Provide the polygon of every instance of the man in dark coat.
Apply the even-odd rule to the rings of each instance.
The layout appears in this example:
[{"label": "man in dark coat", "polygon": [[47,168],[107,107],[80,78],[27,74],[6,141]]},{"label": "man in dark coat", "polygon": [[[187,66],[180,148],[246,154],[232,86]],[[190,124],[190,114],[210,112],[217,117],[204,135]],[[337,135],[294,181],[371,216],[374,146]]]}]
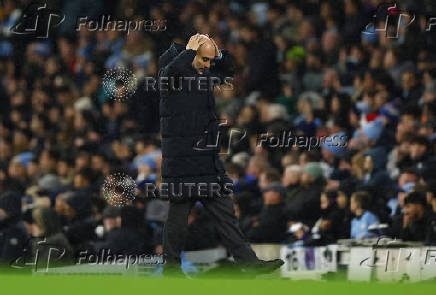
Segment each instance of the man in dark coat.
[{"label": "man in dark coat", "polygon": [[233,76],[233,59],[226,50],[220,51],[213,40],[207,36],[197,34],[191,37],[186,47],[175,43],[161,56],[159,61],[160,119],[162,139],[162,173],[161,196],[170,198],[170,208],[164,230],[164,253],[166,262],[177,267],[180,263],[180,254],[184,247],[188,226],[188,217],[190,210],[199,199],[208,213],[212,215],[223,243],[232,254],[235,260],[272,269],[279,267],[283,263],[281,260],[264,263],[259,260],[241,231],[233,209],[233,203],[231,197],[233,182],[226,173],[223,163],[219,156],[219,125],[215,109],[215,101],[212,89],[226,82],[225,78]]},{"label": "man in dark coat", "polygon": [[81,251],[88,249],[92,249],[90,242],[96,238],[94,230],[95,231],[96,223],[91,214],[91,197],[82,192],[73,192],[71,196],[67,198],[66,203],[67,206],[66,215],[68,219],[68,224],[64,228],[64,232],[70,243],[76,256]]},{"label": "man in dark coat", "polygon": [[426,209],[427,204],[425,194],[421,192],[411,192],[405,199],[404,204],[405,202],[404,214],[401,215],[400,218],[394,218],[392,228],[393,238],[399,238],[406,241],[417,241],[424,242],[426,239],[428,220],[428,215]]},{"label": "man in dark coat", "polygon": [[121,228],[115,228],[109,232],[105,241],[101,243],[97,243],[95,247],[96,251],[100,253],[103,251],[110,252],[111,254],[134,255],[152,254],[152,248],[149,244],[149,240],[146,240],[147,234],[144,222],[144,216],[141,210],[132,206],[125,206],[120,210],[121,224]]},{"label": "man in dark coat", "polygon": [[248,232],[247,235],[250,241],[258,243],[279,243],[285,240],[286,228],[286,221],[283,215],[284,199],[286,195],[286,189],[282,186],[280,182],[273,182],[272,184],[262,189],[263,195],[263,207],[259,215],[254,220],[251,228]]},{"label": "man in dark coat", "polygon": [[6,192],[0,196],[0,262],[5,263],[9,263],[23,254],[24,249],[27,245],[28,239],[29,237],[21,217],[21,198],[19,194],[14,192]]},{"label": "man in dark coat", "polygon": [[432,195],[430,199],[430,203],[432,207],[432,211],[428,220],[427,228],[426,233],[426,237],[425,241],[426,245],[436,245],[436,197],[432,192]]},{"label": "man in dark coat", "polygon": [[310,162],[304,167],[301,182],[302,190],[295,196],[291,202],[287,203],[284,209],[284,213],[288,221],[293,222],[301,222],[309,226],[313,226],[319,217],[321,217],[320,200],[320,195],[324,186],[323,171],[319,162]]}]

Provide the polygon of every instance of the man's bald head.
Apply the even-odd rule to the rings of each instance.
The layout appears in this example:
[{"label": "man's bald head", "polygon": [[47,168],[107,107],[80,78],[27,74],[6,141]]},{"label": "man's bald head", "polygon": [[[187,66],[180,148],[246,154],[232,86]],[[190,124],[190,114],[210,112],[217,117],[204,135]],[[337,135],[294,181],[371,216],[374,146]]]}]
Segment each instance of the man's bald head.
[{"label": "man's bald head", "polygon": [[[215,46],[211,40],[206,36],[204,37],[207,38],[204,43],[200,46],[198,51],[197,54],[199,53],[203,55],[207,55],[213,57],[214,59],[215,55]],[[203,34],[202,36],[204,36]]]}]

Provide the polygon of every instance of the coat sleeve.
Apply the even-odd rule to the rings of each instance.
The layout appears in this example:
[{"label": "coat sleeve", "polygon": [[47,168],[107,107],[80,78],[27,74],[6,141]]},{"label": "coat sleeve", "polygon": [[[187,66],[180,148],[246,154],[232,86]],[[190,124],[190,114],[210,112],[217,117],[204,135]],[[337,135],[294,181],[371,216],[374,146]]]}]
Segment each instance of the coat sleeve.
[{"label": "coat sleeve", "polygon": [[184,50],[178,54],[174,59],[161,69],[161,72],[160,76],[165,77],[173,76],[177,77],[182,75],[184,71],[190,67],[194,58],[196,54],[196,51],[192,50]]}]

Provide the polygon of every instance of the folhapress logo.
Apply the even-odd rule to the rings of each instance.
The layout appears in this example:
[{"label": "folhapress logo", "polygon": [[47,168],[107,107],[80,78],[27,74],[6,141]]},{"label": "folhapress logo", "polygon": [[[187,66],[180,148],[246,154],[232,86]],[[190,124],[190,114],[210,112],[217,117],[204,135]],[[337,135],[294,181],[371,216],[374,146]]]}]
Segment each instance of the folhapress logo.
[{"label": "folhapress logo", "polygon": [[24,35],[40,39],[48,39],[50,32],[53,28],[57,27],[64,22],[65,16],[62,12],[48,7],[47,3],[38,3],[32,2],[24,9],[23,14],[18,21],[10,30],[14,34],[20,35]]},{"label": "folhapress logo", "polygon": [[373,17],[373,21],[368,24],[363,32],[365,34],[376,34],[380,31],[386,32],[386,38],[399,38],[399,33],[400,27],[407,27],[413,23],[416,18],[415,14],[407,10],[398,8],[396,3],[382,3],[374,10]]}]

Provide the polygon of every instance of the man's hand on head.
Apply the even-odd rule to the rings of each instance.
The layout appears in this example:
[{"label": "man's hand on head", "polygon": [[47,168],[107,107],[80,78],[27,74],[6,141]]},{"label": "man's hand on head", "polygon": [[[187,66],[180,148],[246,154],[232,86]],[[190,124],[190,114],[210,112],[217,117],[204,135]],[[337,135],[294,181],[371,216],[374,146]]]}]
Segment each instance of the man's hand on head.
[{"label": "man's hand on head", "polygon": [[197,51],[202,44],[206,42],[206,41],[210,39],[207,36],[196,33],[198,34],[191,36],[187,45],[186,46],[186,50],[193,50]]}]

